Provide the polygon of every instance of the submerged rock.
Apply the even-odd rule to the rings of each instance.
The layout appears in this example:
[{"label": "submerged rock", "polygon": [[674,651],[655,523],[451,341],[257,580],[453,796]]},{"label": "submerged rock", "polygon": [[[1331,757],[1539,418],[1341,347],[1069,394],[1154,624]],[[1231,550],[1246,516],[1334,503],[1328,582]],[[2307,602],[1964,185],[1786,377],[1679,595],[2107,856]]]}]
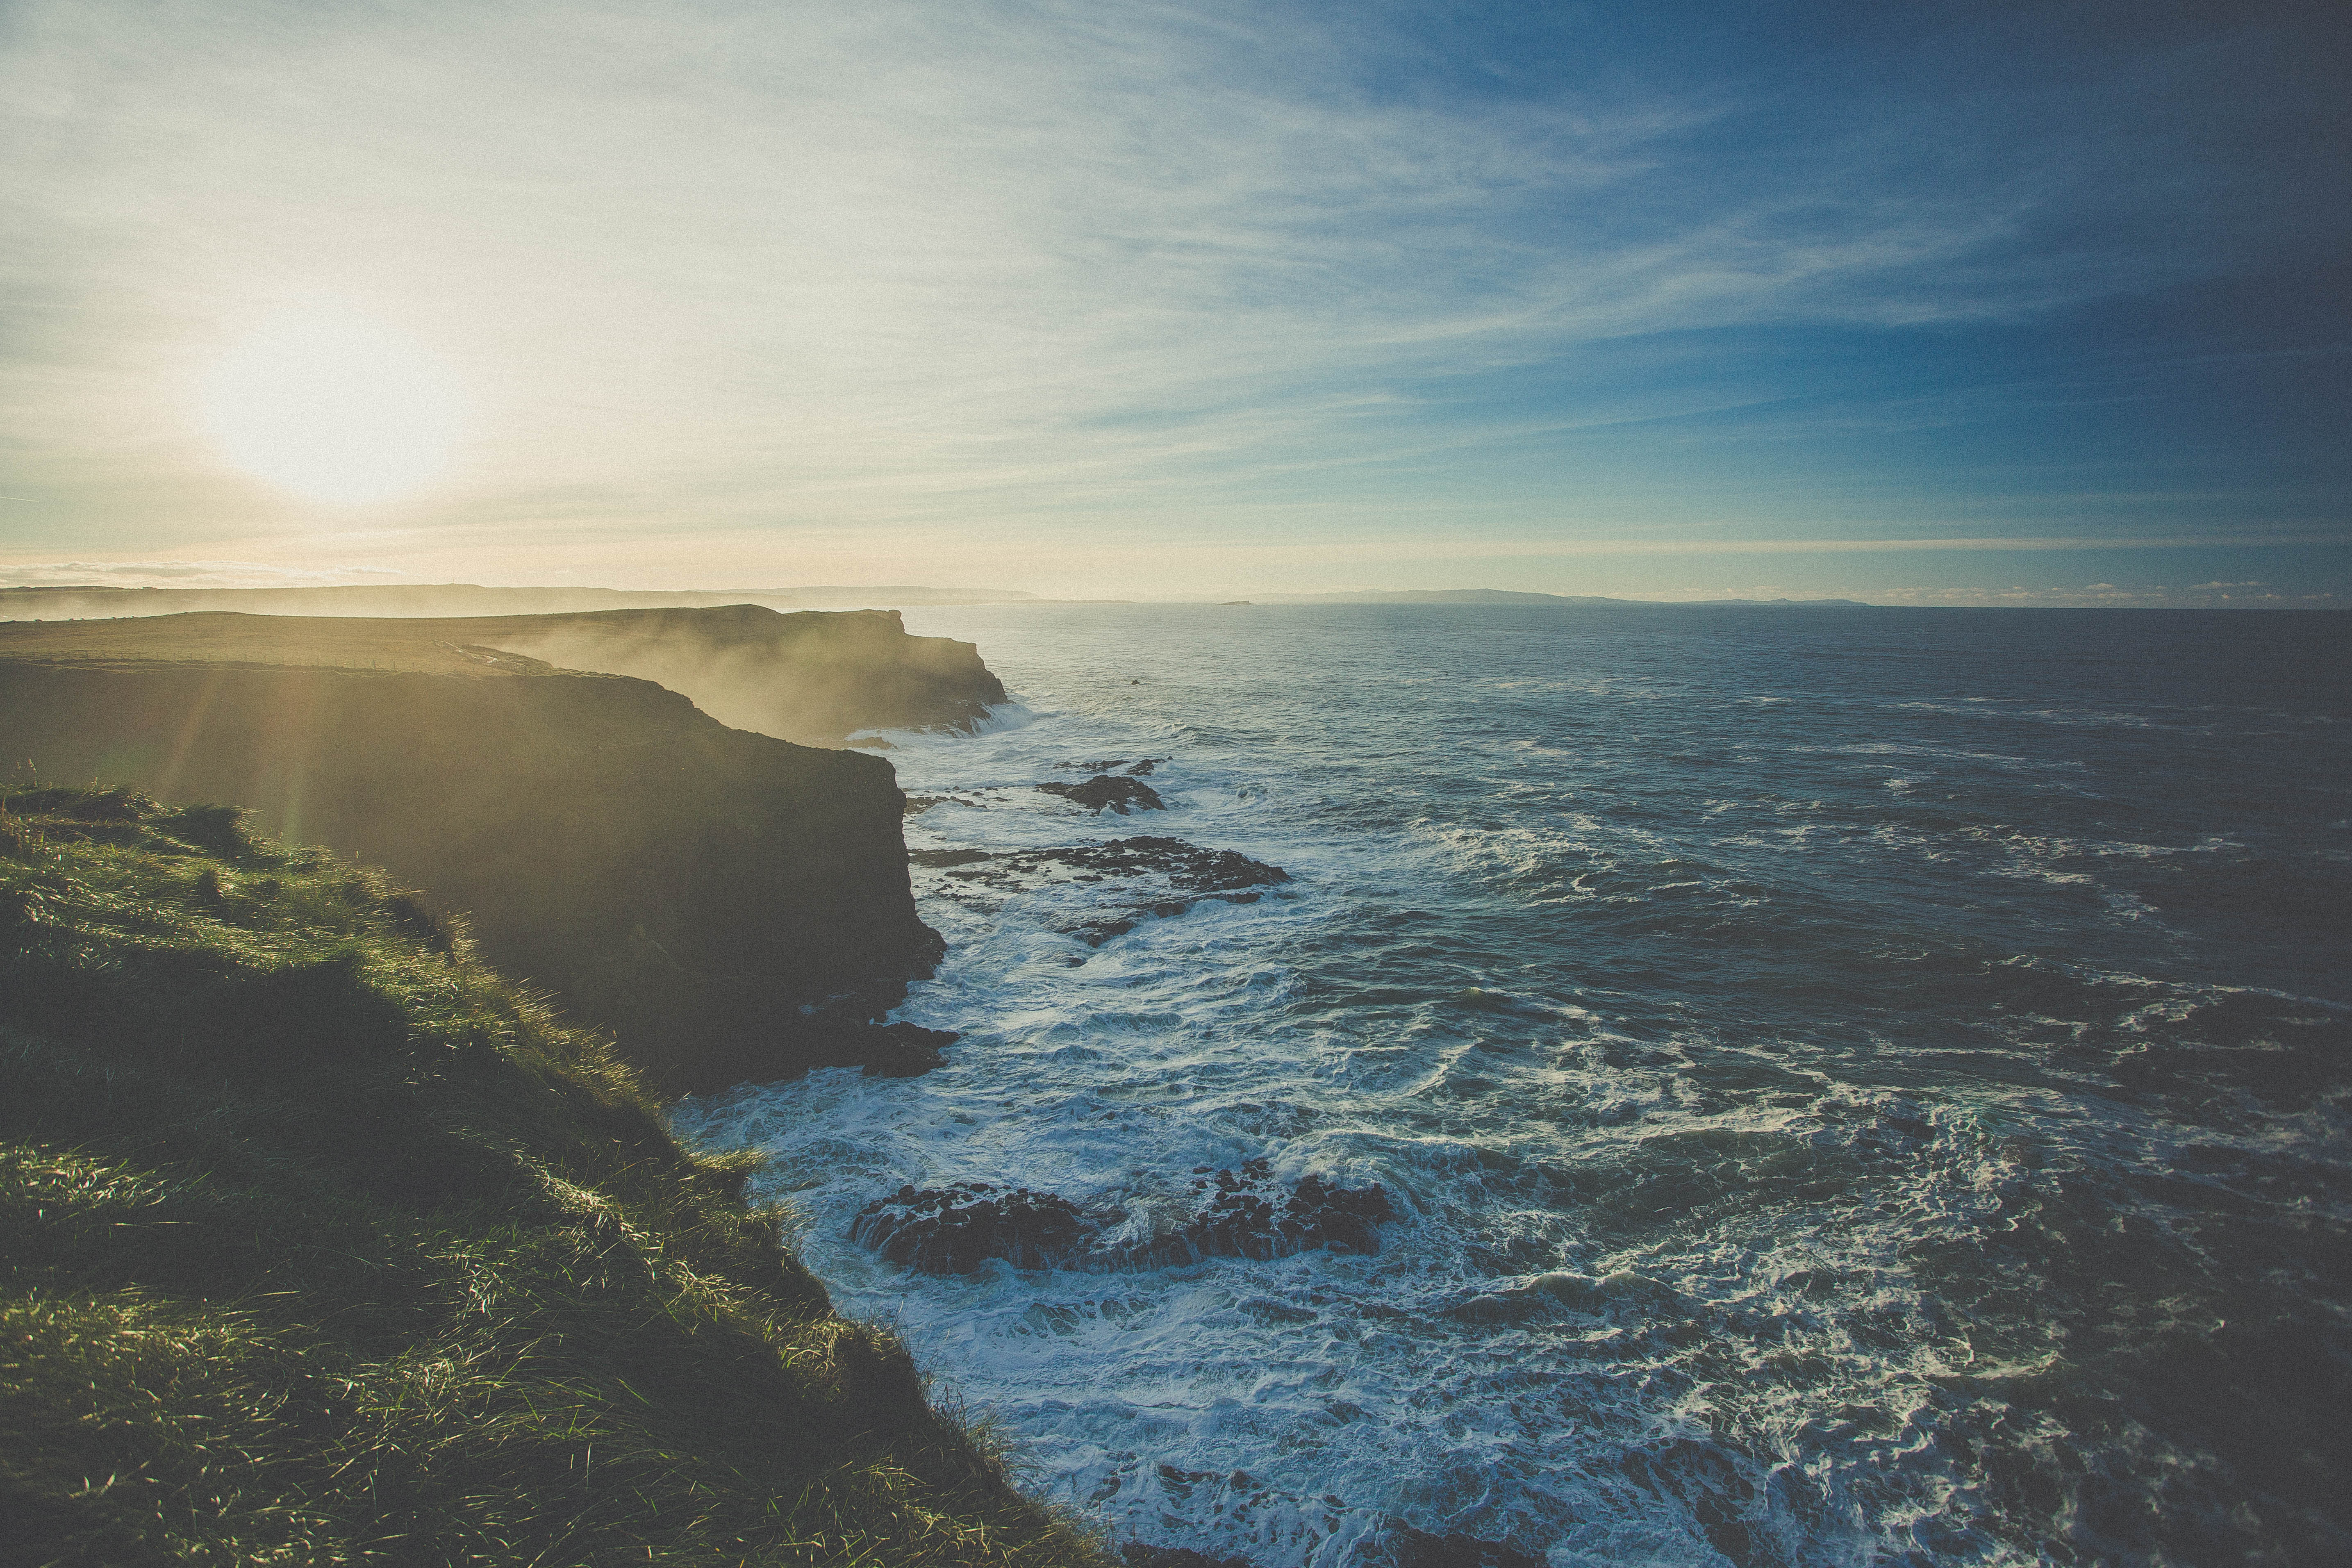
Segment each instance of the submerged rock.
[{"label": "submerged rock", "polygon": [[865,1025],[848,1033],[845,1040],[845,1053],[851,1059],[843,1065],[859,1065],[866,1076],[902,1078],[917,1076],[944,1065],[943,1049],[961,1038],[958,1032],[930,1029],[909,1023],[898,1022],[883,1025]]},{"label": "submerged rock", "polygon": [[892,1260],[928,1273],[970,1273],[994,1258],[1028,1268],[1055,1268],[1082,1249],[1093,1228],[1076,1206],[1057,1195],[1024,1188],[1005,1189],[974,1181],[939,1189],[917,1189],[909,1185],[860,1211],[850,1230],[850,1237]]},{"label": "submerged rock", "polygon": [[1267,1259],[1320,1247],[1341,1252],[1377,1252],[1379,1223],[1394,1217],[1394,1209],[1381,1187],[1346,1188],[1310,1173],[1286,1193],[1276,1186],[1268,1161],[1250,1160],[1236,1171],[1201,1167],[1192,1184],[1198,1206],[1178,1224],[1142,1241],[1109,1239],[1127,1217],[1118,1211],[1088,1212],[1057,1194],[974,1182],[926,1190],[908,1186],[863,1208],[850,1226],[849,1237],[888,1258],[929,1273],[971,1273],[993,1258],[1022,1268],[1160,1268],[1219,1256]]},{"label": "submerged rock", "polygon": [[1122,769],[1132,777],[1151,774],[1159,764],[1171,760],[1167,757],[1145,757],[1130,763],[1128,759],[1116,759],[1073,763],[1067,763],[1055,764],[1057,768],[1067,771],[1098,774]]},{"label": "submerged rock", "polygon": [[915,851],[908,858],[915,866],[945,871],[943,894],[968,901],[986,892],[1015,893],[1076,883],[1101,885],[1101,895],[1074,905],[1051,923],[1054,929],[1095,947],[1136,928],[1144,919],[1178,916],[1203,899],[1243,904],[1257,901],[1262,889],[1289,881],[1287,872],[1230,850],[1210,849],[1167,837],[1137,837],[1097,844],[1010,852],[961,848]]},{"label": "submerged rock", "polygon": [[1273,1194],[1269,1163],[1262,1159],[1244,1163],[1240,1171],[1197,1169],[1193,1189],[1204,1196],[1204,1207],[1174,1238],[1200,1257],[1232,1256],[1268,1258],[1318,1247],[1343,1252],[1373,1253],[1379,1249],[1378,1223],[1394,1217],[1392,1206],[1381,1187],[1342,1188],[1312,1173],[1302,1178],[1285,1198]]},{"label": "submerged rock", "polygon": [[1165,803],[1152,787],[1132,777],[1098,774],[1075,784],[1054,782],[1041,783],[1034,787],[1041,792],[1055,795],[1098,813],[1107,807],[1123,816],[1132,809],[1166,810]]}]

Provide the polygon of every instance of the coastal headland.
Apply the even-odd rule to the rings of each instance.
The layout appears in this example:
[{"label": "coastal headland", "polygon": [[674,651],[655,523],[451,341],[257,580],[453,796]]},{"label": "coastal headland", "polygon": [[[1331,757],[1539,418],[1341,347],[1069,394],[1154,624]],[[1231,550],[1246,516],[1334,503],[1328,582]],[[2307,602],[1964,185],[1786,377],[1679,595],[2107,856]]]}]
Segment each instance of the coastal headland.
[{"label": "coastal headland", "polygon": [[[0,740],[15,776],[136,789],[168,803],[224,803],[247,811],[257,831],[385,868],[437,916],[462,916],[488,963],[551,992],[571,1017],[614,1032],[626,1058],[666,1093],[840,1062],[912,1071],[934,1058],[940,1036],[875,1023],[940,951],[914,909],[899,825],[905,803],[886,761],[730,727],[688,699],[767,705],[767,722],[814,734],[874,724],[969,724],[1003,692],[968,644],[908,637],[890,613],[790,616],[747,607],[457,620],[310,619],[204,613],[141,620],[0,625]],[[529,646],[593,666],[660,667],[677,687],[629,675],[563,668],[511,648]]]},{"label": "coastal headland", "polygon": [[[123,661],[258,665],[435,674],[529,673],[531,660],[570,670],[637,677],[667,686],[725,724],[807,744],[833,746],[861,729],[970,727],[1006,694],[971,643],[908,635],[897,610],[782,613],[754,605],[451,617],[265,615],[215,610],[76,621],[0,622],[0,659],[89,663]],[[501,652],[525,656],[500,664]]]},{"label": "coastal headland", "polygon": [[465,938],[374,869],[251,837],[234,809],[163,805],[124,791],[0,789],[0,1561],[126,1568],[171,1563],[769,1563],[1108,1568],[1103,1547],[1013,1489],[997,1455],[930,1405],[906,1348],[887,1331],[845,1320],[742,1187],[758,1157],[684,1148],[600,1035],[571,1028],[475,959]]}]

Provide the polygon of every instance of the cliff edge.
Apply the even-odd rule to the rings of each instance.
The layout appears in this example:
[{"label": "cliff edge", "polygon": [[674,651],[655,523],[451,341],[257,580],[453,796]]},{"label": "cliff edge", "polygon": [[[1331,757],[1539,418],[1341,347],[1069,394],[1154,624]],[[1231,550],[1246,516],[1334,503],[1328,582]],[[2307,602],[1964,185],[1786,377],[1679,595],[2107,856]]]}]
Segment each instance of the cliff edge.
[{"label": "cliff edge", "polygon": [[713,717],[736,727],[812,744],[834,742],[863,729],[971,729],[1008,695],[970,642],[908,635],[898,610],[782,613],[752,605],[702,609],[635,609],[489,620],[424,623],[449,628],[446,637],[493,646],[571,668],[641,677],[684,693]]},{"label": "cliff edge", "polygon": [[1007,694],[970,642],[908,635],[898,610],[782,613],[749,604],[703,608],[625,609],[572,614],[444,617],[269,616],[218,611],[106,620],[0,623],[0,658],[265,664],[462,674],[500,650],[573,670],[637,677],[679,691],[724,724],[806,744],[835,744],[860,729],[971,728]]},{"label": "cliff edge", "polygon": [[46,788],[0,792],[0,1558],[61,1568],[262,1563],[913,1565],[922,1568],[1113,1568],[1102,1550],[1011,1486],[1000,1461],[929,1405],[906,1349],[887,1332],[845,1321],[740,1189],[755,1160],[682,1149],[599,1038],[562,1028],[373,872],[247,838],[231,810]]},{"label": "cliff edge", "polygon": [[0,761],[17,776],[131,787],[171,802],[222,801],[248,809],[259,832],[331,848],[421,889],[433,913],[462,912],[489,963],[553,991],[572,1016],[613,1030],[626,1058],[665,1093],[711,1088],[856,1057],[855,1021],[878,1016],[940,952],[940,941],[916,916],[899,823],[904,802],[886,761],[730,729],[677,693],[641,679],[568,672],[482,644],[413,634],[438,623],[398,622],[402,636],[367,640],[364,621],[322,623],[346,631],[338,649],[301,643],[331,668],[288,663],[289,629],[265,617],[210,616],[0,628]]}]

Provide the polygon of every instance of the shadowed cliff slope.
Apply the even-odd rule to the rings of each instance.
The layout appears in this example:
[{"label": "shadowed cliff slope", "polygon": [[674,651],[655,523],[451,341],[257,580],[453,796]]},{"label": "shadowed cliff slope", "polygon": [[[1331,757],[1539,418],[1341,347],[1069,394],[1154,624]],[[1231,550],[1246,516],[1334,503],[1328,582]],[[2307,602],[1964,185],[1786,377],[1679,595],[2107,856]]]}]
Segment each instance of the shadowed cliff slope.
[{"label": "shadowed cliff slope", "polygon": [[[833,1018],[872,1016],[940,952],[912,905],[899,824],[903,800],[887,763],[855,752],[814,749],[724,726],[676,693],[640,679],[562,672],[476,645],[364,638],[371,623],[347,621],[346,668],[234,662],[234,647],[192,663],[108,657],[101,643],[29,658],[0,637],[0,762],[45,780],[132,786],[171,802],[221,801],[249,808],[259,831],[332,848],[423,889],[432,910],[465,911],[489,962],[553,990],[568,1013],[614,1031],[626,1056],[666,1091],[778,1076],[856,1053],[840,1027],[804,1011],[847,994]],[[176,616],[179,633],[268,634],[266,617]],[[399,655],[426,668],[369,669],[366,660]],[[174,626],[163,621],[104,623],[108,628]]]},{"label": "shadowed cliff slope", "polygon": [[561,1027],[373,872],[247,839],[232,811],[68,790],[0,791],[0,1563],[104,1568],[188,1563],[764,1564],[1099,1568],[1099,1551],[1007,1485],[1003,1467],[928,1405],[906,1351],[889,1335],[835,1317],[824,1289],[781,1245],[776,1220],[737,1196],[752,1161],[683,1150],[598,1038]]},{"label": "shadowed cliff slope", "polygon": [[484,656],[506,649],[567,668],[648,679],[681,693],[724,723],[807,744],[835,743],[859,729],[970,727],[1006,694],[969,642],[908,636],[897,611],[780,613],[751,605],[726,606],[455,618],[282,616],[210,612],[109,620],[0,623],[0,658],[235,662],[449,673],[498,662]]}]

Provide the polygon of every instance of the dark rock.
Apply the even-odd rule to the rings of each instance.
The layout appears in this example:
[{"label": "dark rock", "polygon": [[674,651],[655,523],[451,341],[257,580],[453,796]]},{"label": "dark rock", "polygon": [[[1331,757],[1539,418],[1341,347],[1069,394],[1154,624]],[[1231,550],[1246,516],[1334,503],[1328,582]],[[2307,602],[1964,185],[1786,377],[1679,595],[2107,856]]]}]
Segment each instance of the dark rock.
[{"label": "dark rock", "polygon": [[1435,1534],[1400,1525],[1386,1537],[1396,1568],[1545,1568],[1547,1559],[1541,1554],[1527,1552],[1504,1543],[1457,1533]]},{"label": "dark rock", "polygon": [[944,1065],[943,1048],[961,1038],[958,1032],[929,1029],[910,1023],[901,1022],[866,1026],[852,1037],[861,1047],[863,1071],[868,1076],[897,1078],[913,1077]]},{"label": "dark rock", "polygon": [[1278,884],[1290,879],[1283,868],[1255,861],[1233,850],[1208,850],[1171,837],[1142,837],[1112,840],[1066,853],[1070,862],[1104,869],[1152,870],[1164,874],[1174,886],[1192,892],[1209,893]]},{"label": "dark rock", "polygon": [[992,852],[971,848],[913,851],[909,856],[910,864],[931,868],[950,868],[981,863],[1002,858]]},{"label": "dark rock", "polygon": [[1232,851],[1206,849],[1172,837],[1139,837],[1088,845],[1003,853],[965,848],[916,851],[908,858],[915,866],[942,869],[952,881],[946,890],[953,897],[987,889],[1010,893],[1076,882],[1102,884],[1108,896],[1063,915],[1053,927],[1094,947],[1135,929],[1145,917],[1167,918],[1182,913],[1202,899],[1244,904],[1257,901],[1263,888],[1288,881],[1287,872]]},{"label": "dark rock", "polygon": [[950,803],[976,809],[985,809],[983,802],[965,795],[907,795],[903,814],[909,816],[919,815],[938,805]]},{"label": "dark rock", "polygon": [[1191,1222],[1169,1239],[1171,1249],[1202,1258],[1225,1256],[1269,1258],[1322,1247],[1340,1252],[1378,1252],[1377,1223],[1393,1217],[1393,1208],[1381,1188],[1342,1189],[1310,1173],[1285,1197],[1273,1193],[1269,1162],[1261,1159],[1245,1162],[1238,1172],[1222,1169],[1212,1176],[1199,1175],[1192,1185],[1204,1203]]},{"label": "dark rock", "polygon": [[909,1185],[862,1210],[851,1226],[850,1237],[889,1259],[928,1273],[968,1273],[998,1258],[1018,1268],[1050,1268],[1065,1262],[1084,1247],[1094,1228],[1074,1204],[1055,1194],[1026,1189],[1003,1189],[977,1182],[920,1191]]},{"label": "dark rock", "polygon": [[1129,763],[1127,759],[1114,759],[1078,763],[1066,763],[1054,764],[1060,770],[1097,774],[1107,773],[1123,768],[1129,776],[1140,776],[1151,774],[1159,764],[1171,760],[1166,757],[1147,757]]},{"label": "dark rock", "polygon": [[883,992],[830,1011],[777,1020],[772,1034],[729,1042],[712,1042],[705,1048],[704,1083],[719,1086],[775,1079],[778,1060],[789,1061],[793,1074],[821,1068],[855,1067],[874,1077],[904,1078],[918,1076],[944,1065],[943,1049],[961,1037],[955,1032],[930,1029],[908,1023],[881,1023],[877,1016],[899,998],[892,992]]},{"label": "dark rock", "polygon": [[860,1210],[849,1237],[891,1259],[932,1273],[971,1272],[992,1258],[1021,1268],[1157,1268],[1222,1256],[1269,1259],[1318,1247],[1366,1254],[1379,1250],[1378,1223],[1394,1217],[1393,1206],[1380,1187],[1343,1188],[1309,1173],[1286,1194],[1275,1184],[1269,1162],[1259,1158],[1235,1170],[1197,1172],[1198,1207],[1181,1225],[1145,1242],[1109,1246],[1103,1237],[1123,1216],[1114,1212],[1091,1214],[1056,1194],[970,1182],[937,1189],[905,1188]]},{"label": "dark rock", "polygon": [[936,868],[985,868],[964,879],[1013,890],[1055,881],[1157,878],[1187,893],[1204,894],[1272,886],[1290,880],[1283,868],[1254,860],[1234,851],[1208,849],[1169,837],[1135,837],[1091,844],[1005,852],[964,848],[915,851],[908,857],[913,865]]},{"label": "dark rock", "polygon": [[1099,773],[1076,785],[1051,781],[1035,785],[1039,791],[1062,796],[1097,813],[1107,807],[1121,815],[1127,815],[1130,809],[1166,810],[1164,800],[1151,787],[1136,779]]},{"label": "dark rock", "polygon": [[1133,915],[1107,915],[1099,918],[1066,920],[1054,925],[1053,929],[1079,940],[1090,947],[1097,947],[1135,929],[1140,921]]},{"label": "dark rock", "polygon": [[1281,1224],[1285,1235],[1297,1237],[1302,1249],[1319,1246],[1337,1251],[1375,1253],[1380,1246],[1376,1225],[1395,1217],[1393,1207],[1381,1187],[1342,1188],[1311,1173],[1301,1179],[1286,1204]]}]

